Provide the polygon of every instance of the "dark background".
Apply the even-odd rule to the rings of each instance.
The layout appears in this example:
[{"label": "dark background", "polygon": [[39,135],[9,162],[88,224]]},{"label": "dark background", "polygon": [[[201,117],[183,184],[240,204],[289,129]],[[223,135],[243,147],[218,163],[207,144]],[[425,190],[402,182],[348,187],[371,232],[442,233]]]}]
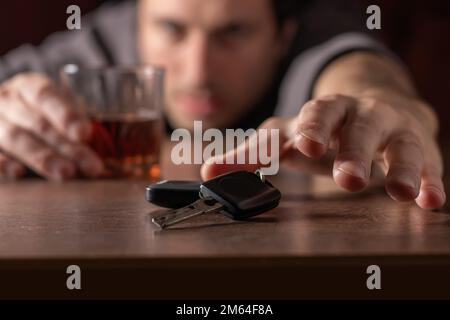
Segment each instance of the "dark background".
[{"label": "dark background", "polygon": [[[439,114],[441,122],[441,138],[448,138],[450,134],[450,108],[448,103],[450,91],[450,1],[426,0],[415,1],[401,0],[385,0],[375,1],[363,0],[359,1],[362,27],[367,16],[364,9],[368,4],[376,4],[381,7],[382,19],[382,31],[371,31],[374,35],[378,37],[401,58],[410,69],[420,93],[432,104]],[[26,42],[37,44],[53,31],[64,30],[67,18],[66,9],[71,4],[79,5],[83,14],[87,13],[104,2],[115,2],[110,0],[69,0],[47,1],[16,0],[14,1],[1,1],[0,8],[0,55]],[[323,23],[328,23],[329,19],[322,19]],[[343,1],[342,8],[346,9]]]}]

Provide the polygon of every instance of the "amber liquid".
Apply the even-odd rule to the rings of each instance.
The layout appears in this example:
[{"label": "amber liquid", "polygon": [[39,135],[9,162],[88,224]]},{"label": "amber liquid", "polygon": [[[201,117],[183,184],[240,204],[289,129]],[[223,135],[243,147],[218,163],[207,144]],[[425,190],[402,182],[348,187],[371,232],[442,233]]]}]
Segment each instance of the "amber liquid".
[{"label": "amber liquid", "polygon": [[162,130],[160,117],[148,117],[124,115],[125,116],[97,116],[92,119],[93,132],[89,144],[94,151],[100,156],[103,161],[106,168],[104,178],[130,178],[149,179],[153,181],[159,180],[160,172],[159,161]]}]

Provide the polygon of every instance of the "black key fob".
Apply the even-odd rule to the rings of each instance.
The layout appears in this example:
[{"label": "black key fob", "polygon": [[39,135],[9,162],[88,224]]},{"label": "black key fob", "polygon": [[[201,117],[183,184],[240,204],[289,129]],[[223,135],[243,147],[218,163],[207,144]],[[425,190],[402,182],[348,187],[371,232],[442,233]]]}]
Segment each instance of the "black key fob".
[{"label": "black key fob", "polygon": [[280,203],[281,192],[265,179],[264,183],[257,174],[245,171],[235,171],[214,178],[203,183],[200,188],[202,197],[210,197],[221,203],[225,208],[220,212],[235,220],[243,220],[274,208]]},{"label": "black key fob", "polygon": [[180,208],[190,204],[199,199],[200,186],[202,182],[198,181],[165,180],[164,180],[150,185],[146,187],[146,200],[158,206],[169,208]]}]

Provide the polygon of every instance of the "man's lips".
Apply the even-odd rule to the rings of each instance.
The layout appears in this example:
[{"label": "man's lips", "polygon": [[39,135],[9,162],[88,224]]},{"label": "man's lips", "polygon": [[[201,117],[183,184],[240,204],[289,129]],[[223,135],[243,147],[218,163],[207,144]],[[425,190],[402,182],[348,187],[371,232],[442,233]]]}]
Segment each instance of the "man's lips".
[{"label": "man's lips", "polygon": [[190,114],[197,116],[207,116],[217,111],[221,107],[217,98],[211,97],[205,97],[187,96],[183,96],[178,98],[178,103],[183,110]]}]

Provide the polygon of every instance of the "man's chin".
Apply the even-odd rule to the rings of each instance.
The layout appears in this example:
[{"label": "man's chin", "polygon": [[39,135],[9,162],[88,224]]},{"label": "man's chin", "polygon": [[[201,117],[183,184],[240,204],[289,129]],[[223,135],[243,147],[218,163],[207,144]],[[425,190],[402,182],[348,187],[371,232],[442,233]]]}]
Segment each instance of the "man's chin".
[{"label": "man's chin", "polygon": [[209,114],[208,116],[182,113],[180,112],[171,120],[169,116],[169,121],[173,127],[178,128],[185,128],[191,131],[194,129],[194,121],[201,121],[202,131],[210,128],[216,128],[218,129],[225,128],[226,124],[225,118],[219,114]]}]

